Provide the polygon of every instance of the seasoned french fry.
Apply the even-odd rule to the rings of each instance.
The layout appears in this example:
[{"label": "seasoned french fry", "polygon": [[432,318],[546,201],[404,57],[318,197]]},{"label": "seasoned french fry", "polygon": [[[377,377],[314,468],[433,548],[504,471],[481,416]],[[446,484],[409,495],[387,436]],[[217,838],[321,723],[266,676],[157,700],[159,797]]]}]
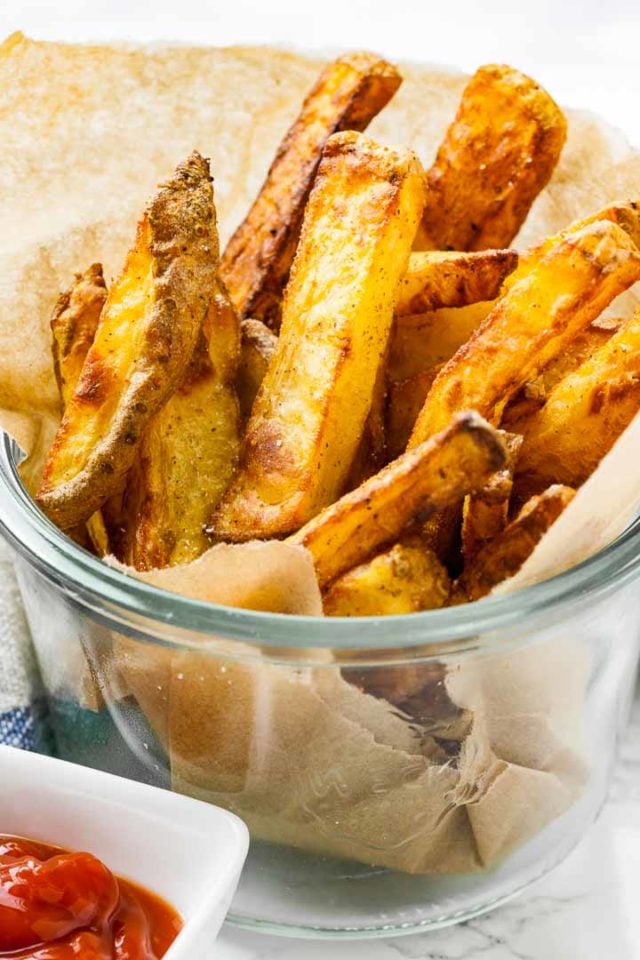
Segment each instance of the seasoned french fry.
[{"label": "seasoned french fry", "polygon": [[403,381],[390,384],[388,388],[388,397],[386,411],[386,440],[389,456],[394,458],[400,455],[406,448],[418,416],[423,406],[430,389],[440,369],[440,365],[423,372],[415,374]]},{"label": "seasoned french fry", "polygon": [[566,139],[566,121],[560,109],[546,92],[532,80],[509,66],[487,65],[477,70],[464,90],[456,118],[449,128],[433,165],[427,173],[428,197],[423,217],[420,240],[420,249],[481,250],[508,246],[522,225],[535,198],[551,177]]},{"label": "seasoned french fry", "polygon": [[[240,441],[239,408],[234,382],[240,351],[240,330],[236,315],[224,288],[217,282],[202,334],[184,382],[146,428],[136,460],[128,476],[124,500],[124,511],[127,518],[126,542],[120,558],[140,571],[189,562],[203,553],[212,543],[203,531],[206,523],[228,485],[237,461]],[[213,256],[217,260],[217,233],[214,229]]]},{"label": "seasoned french fry", "polygon": [[605,220],[616,224],[628,234],[636,247],[640,247],[640,203],[631,201],[612,204],[580,220],[574,222],[558,233],[547,237],[539,244],[533,247],[520,256],[518,265],[514,270],[505,280],[505,291],[522,279],[562,238],[571,233],[575,233],[596,222]]},{"label": "seasoned french fry", "polygon": [[237,389],[241,412],[244,417],[248,417],[270,362],[275,352],[278,340],[276,335],[261,321],[252,319],[246,319],[241,322],[241,353],[237,376]]},{"label": "seasoned french fry", "polygon": [[51,321],[54,368],[64,410],[71,399],[80,375],[87,354],[93,342],[107,295],[107,291],[101,264],[95,263],[82,274],[77,274],[71,287],[59,297]]},{"label": "seasoned french fry", "polygon": [[501,422],[503,428],[514,433],[520,432],[519,424],[540,409],[551,392],[563,378],[574,371],[608,341],[619,324],[618,321],[609,323],[607,327],[596,326],[597,320],[575,337],[560,354],[547,364],[532,381],[528,381],[514,396],[505,409]]},{"label": "seasoned french fry", "polygon": [[626,232],[610,221],[598,221],[560,239],[539,262],[497,304],[481,326],[444,367],[435,380],[413,430],[409,445],[415,446],[447,424],[455,411],[472,408],[491,420],[499,419],[506,403],[524,383],[534,378],[543,367],[564,350],[574,337],[588,326],[613,299],[640,278],[640,252]]},{"label": "seasoned french fry", "polygon": [[37,502],[53,521],[65,530],[90,517],[110,495],[118,492],[133,461],[145,426],[184,378],[208,308],[215,275],[215,264],[211,255],[212,193],[208,163],[195,152],[160,189],[139,224],[135,244],[129,255],[122,275],[109,292],[95,340],[89,351],[78,383],[66,410],[46,464]]},{"label": "seasoned french fry", "polygon": [[372,404],[362,434],[351,469],[347,483],[347,489],[352,489],[377,472],[388,462],[387,451],[386,424],[386,406],[387,398],[386,375],[386,357],[380,364],[373,390]]},{"label": "seasoned french fry", "polygon": [[497,298],[506,276],[514,270],[518,261],[517,252],[510,250],[490,250],[477,252],[445,252],[441,251],[415,252],[411,254],[407,270],[399,285],[395,311],[397,316],[418,315],[440,308],[460,307]]},{"label": "seasoned french fry", "polygon": [[560,380],[548,396],[544,406],[530,417],[522,420],[519,427],[524,435],[524,443],[517,463],[515,493],[520,502],[544,488],[552,481],[578,486],[585,481],[640,409],[640,309],[602,346],[577,369]]},{"label": "seasoned french fry", "polygon": [[[74,393],[87,354],[94,340],[107,294],[101,263],[95,263],[82,274],[77,274],[73,284],[58,300],[51,321],[54,368],[64,410]],[[92,547],[98,556],[106,556],[110,551],[109,537],[101,512],[97,511],[87,521],[85,525],[81,524],[69,531],[69,535],[83,546]]]},{"label": "seasoned french fry", "polygon": [[376,380],[388,340],[397,285],[404,272],[424,199],[423,172],[413,153],[384,148],[358,133],[337,133],[328,141],[307,208],[299,248],[285,297],[282,328],[278,346],[253,407],[242,446],[239,472],[212,519],[211,530],[218,539],[237,541],[277,536],[294,531],[339,496],[346,484],[373,397]]},{"label": "seasoned french fry", "polygon": [[505,443],[509,456],[508,463],[491,477],[485,486],[475,493],[468,495],[465,499],[463,510],[461,536],[462,552],[465,563],[469,562],[487,542],[493,539],[507,526],[515,465],[523,442],[522,436],[515,434],[505,434]]},{"label": "seasoned french fry", "polygon": [[305,100],[300,114],[282,142],[258,196],[244,221],[232,236],[222,258],[221,272],[240,317],[260,319],[276,330],[279,324],[281,299],[296,249],[305,207],[326,142],[333,133],[346,130],[363,131],[371,120],[389,101],[401,83],[401,77],[395,67],[374,54],[359,52],[340,57],[326,68]]},{"label": "seasoned french fry", "polygon": [[465,569],[457,584],[458,600],[477,600],[489,593],[498,583],[515,575],[543,536],[574,497],[575,491],[569,487],[557,484],[550,487],[543,493],[527,502],[517,517],[505,530],[478,552],[473,560]]},{"label": "seasoned french fry", "polygon": [[427,442],[401,456],[355,490],[345,495],[289,538],[289,542],[305,546],[312,553],[320,585],[325,586],[342,574],[366,560],[382,546],[397,540],[406,526],[417,517],[423,520],[480,486],[506,462],[507,453],[500,434],[474,413],[457,415],[447,428]]},{"label": "seasoned french fry", "polygon": [[495,305],[495,301],[483,301],[466,307],[454,308],[443,308],[425,314],[396,316],[391,338],[387,368],[388,380],[393,383],[403,381],[417,374],[424,373],[450,359],[486,318]]},{"label": "seasoned french fry", "polygon": [[405,614],[444,606],[448,600],[450,585],[448,573],[435,554],[416,537],[406,537],[389,549],[379,554],[371,560],[352,569],[333,582],[325,594],[323,600],[324,613],[328,616],[373,616]]}]

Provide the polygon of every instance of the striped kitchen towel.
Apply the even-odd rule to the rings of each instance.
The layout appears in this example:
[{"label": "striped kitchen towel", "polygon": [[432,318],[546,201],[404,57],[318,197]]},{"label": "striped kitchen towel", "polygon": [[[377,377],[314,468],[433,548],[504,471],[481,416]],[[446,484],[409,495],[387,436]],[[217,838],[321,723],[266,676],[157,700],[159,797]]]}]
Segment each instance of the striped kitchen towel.
[{"label": "striped kitchen towel", "polygon": [[11,551],[4,542],[0,541],[0,743],[31,750],[37,749],[39,734],[39,717],[42,711],[42,688],[28,627],[15,575]]}]

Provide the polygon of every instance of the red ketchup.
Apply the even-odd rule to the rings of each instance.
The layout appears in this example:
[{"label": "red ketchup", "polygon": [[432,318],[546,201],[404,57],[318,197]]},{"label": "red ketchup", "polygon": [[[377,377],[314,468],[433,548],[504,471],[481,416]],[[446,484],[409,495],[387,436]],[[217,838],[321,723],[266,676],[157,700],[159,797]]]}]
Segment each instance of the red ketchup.
[{"label": "red ketchup", "polygon": [[0,957],[15,960],[160,960],[182,928],[182,920],[173,908],[153,893],[113,875],[106,866],[88,852],[71,853],[39,842],[0,835]]}]

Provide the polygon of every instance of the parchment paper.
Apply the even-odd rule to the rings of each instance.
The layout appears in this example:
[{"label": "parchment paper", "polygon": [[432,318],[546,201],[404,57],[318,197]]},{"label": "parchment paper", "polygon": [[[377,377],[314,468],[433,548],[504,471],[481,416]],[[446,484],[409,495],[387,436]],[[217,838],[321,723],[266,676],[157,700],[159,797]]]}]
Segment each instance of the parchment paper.
[{"label": "parchment paper", "polygon": [[[451,707],[451,739],[445,735],[447,718],[417,720],[347,683],[328,655],[305,669],[295,669],[252,644],[213,640],[205,647],[177,652],[116,636],[107,676],[115,671],[138,702],[169,755],[174,788],[228,806],[247,820],[255,837],[410,872],[468,872],[494,864],[569,807],[579,795],[588,777],[589,747],[581,738],[585,687],[590,667],[588,647],[577,637],[545,634],[522,649],[447,660],[446,691]],[[318,61],[266,48],[211,49],[187,47],[70,46],[34,42],[16,34],[0,48],[0,77],[5,109],[0,119],[0,221],[0,422],[29,453],[27,480],[33,486],[60,413],[50,354],[49,315],[59,291],[89,262],[102,261],[108,279],[118,272],[146,197],[193,147],[212,158],[222,243],[245,213],[266,172],[276,146],[317,73]],[[190,567],[144,575],[161,587],[225,604],[318,616],[319,597],[308,555],[279,544],[216,547]],[[524,247],[614,199],[636,198],[640,192],[640,163],[622,137],[593,117],[569,112],[569,140],[553,180],[537,201],[516,245]],[[638,420],[626,433],[507,589],[541,578],[597,549],[622,529],[640,500],[636,451],[640,430]],[[428,165],[453,114],[466,77],[432,68],[408,66],[400,93],[369,129],[384,142],[412,145]],[[472,718],[463,739],[452,736],[461,709]],[[631,293],[614,307],[619,314],[635,301]],[[433,682],[433,661],[425,661],[425,686]],[[599,528],[585,537],[584,526],[596,514]]]}]

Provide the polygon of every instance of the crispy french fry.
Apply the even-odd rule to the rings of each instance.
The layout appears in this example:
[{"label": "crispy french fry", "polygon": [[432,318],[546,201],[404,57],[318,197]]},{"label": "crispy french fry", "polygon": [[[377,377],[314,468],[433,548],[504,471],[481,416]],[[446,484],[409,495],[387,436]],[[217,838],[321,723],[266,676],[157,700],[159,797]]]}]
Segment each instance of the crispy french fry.
[{"label": "crispy french fry", "polygon": [[387,390],[386,379],[386,363],[384,358],[379,367],[374,387],[371,408],[363,429],[362,435],[347,482],[347,489],[353,489],[377,472],[388,462],[387,450],[386,423]]},{"label": "crispy french fry", "polygon": [[278,338],[261,320],[247,319],[241,322],[241,353],[237,376],[237,389],[241,412],[244,417],[248,417],[270,362],[276,350]]},{"label": "crispy french fry", "polygon": [[515,269],[518,261],[518,254],[512,250],[489,250],[477,252],[447,252],[439,251],[415,252],[411,254],[407,270],[399,285],[395,311],[396,316],[417,315],[440,308],[460,307],[496,298],[507,275]]},{"label": "crispy french fry", "polygon": [[506,462],[507,453],[500,434],[474,413],[457,415],[447,428],[427,442],[401,456],[355,490],[345,495],[289,538],[289,542],[304,546],[312,553],[320,586],[326,586],[342,574],[366,560],[382,546],[397,540],[406,526],[417,517],[423,520],[480,486]]},{"label": "crispy french fry", "polygon": [[513,485],[514,470],[523,440],[522,436],[515,434],[505,434],[505,443],[509,456],[508,463],[491,477],[485,486],[475,493],[466,496],[463,509],[461,536],[462,552],[465,563],[469,562],[487,542],[496,537],[508,524],[510,502]]},{"label": "crispy french fry", "polygon": [[473,560],[465,569],[457,584],[458,600],[477,600],[489,593],[498,583],[515,575],[543,536],[573,498],[576,492],[569,487],[557,484],[550,487],[543,493],[529,500],[514,521],[500,534],[477,553]]},{"label": "crispy french fry", "polygon": [[618,321],[611,323],[605,328],[595,325],[596,321],[588,328],[579,334],[567,345],[566,349],[542,369],[534,380],[526,382],[506,407],[500,424],[505,430],[518,433],[520,423],[540,409],[551,392],[564,377],[573,372],[609,340],[618,325]]},{"label": "crispy french fry", "polygon": [[394,458],[400,455],[406,448],[417,418],[423,406],[430,389],[439,371],[440,366],[436,366],[424,372],[417,373],[403,381],[390,384],[388,388],[388,398],[386,412],[386,439],[389,456]]},{"label": "crispy french fry", "polygon": [[[237,317],[225,290],[217,283],[198,346],[184,382],[146,428],[137,458],[128,476],[124,502],[127,530],[121,559],[140,571],[189,562],[203,553],[212,543],[203,531],[206,523],[228,485],[237,461],[240,441],[240,416],[234,381],[240,350],[240,331]],[[217,247],[217,231],[213,232]]]},{"label": "crispy french fry", "polygon": [[427,173],[428,197],[424,212],[419,246],[423,249],[481,250],[508,246],[522,225],[535,198],[547,183],[556,165],[566,138],[566,121],[560,109],[546,92],[532,80],[509,66],[487,65],[478,69],[464,90],[457,115],[447,132],[433,165]]},{"label": "crispy french fry", "polygon": [[[54,368],[64,410],[74,393],[87,354],[94,340],[107,294],[101,263],[95,263],[82,274],[77,274],[73,284],[58,300],[51,321]],[[69,535],[83,546],[92,547],[98,556],[106,556],[110,551],[109,537],[101,511],[96,511],[88,520],[69,531]]]},{"label": "crispy french fry", "polygon": [[560,239],[539,262],[497,304],[481,326],[444,367],[435,380],[413,430],[409,445],[417,445],[448,423],[453,413],[462,409],[474,409],[491,420],[499,420],[506,403],[524,383],[534,378],[543,367],[562,352],[575,336],[587,327],[613,299],[640,278],[640,252],[626,232],[610,221],[598,221]]},{"label": "crispy french fry", "polygon": [[574,222],[558,233],[547,237],[539,244],[520,255],[518,266],[514,270],[505,280],[504,286],[506,291],[525,276],[559,241],[570,233],[574,233],[596,222],[605,220],[616,224],[628,234],[636,247],[640,247],[640,203],[631,201],[612,204],[582,219]]},{"label": "crispy french fry", "polygon": [[218,539],[238,541],[282,535],[294,531],[339,496],[345,486],[372,403],[376,380],[389,338],[397,283],[404,272],[424,199],[423,172],[413,152],[384,148],[358,133],[337,133],[328,141],[307,208],[299,248],[285,297],[282,328],[278,346],[253,407],[242,446],[239,472],[212,519],[211,530]]},{"label": "crispy french fry", "polygon": [[450,585],[448,573],[435,554],[416,537],[406,537],[389,549],[349,571],[332,583],[323,597],[324,614],[328,616],[373,616],[405,614],[444,606],[448,600]]},{"label": "crispy french fry", "polygon": [[222,258],[221,272],[241,319],[250,318],[263,320],[276,330],[279,324],[281,299],[297,245],[305,207],[326,142],[332,134],[345,130],[363,131],[376,114],[387,104],[401,83],[400,75],[394,66],[372,53],[359,52],[345,55],[326,67],[304,102],[301,112],[282,142],[258,196],[244,221],[232,236]]},{"label": "crispy french fry", "polygon": [[122,276],[110,289],[95,340],[89,351],[78,383],[66,410],[46,464],[38,502],[51,519],[65,530],[86,519],[111,495],[118,492],[134,459],[144,428],[184,378],[208,308],[216,268],[211,254],[212,194],[208,163],[195,152],[160,189],[140,222],[134,246],[128,256]]},{"label": "crispy french fry", "polygon": [[640,409],[640,309],[613,336],[579,367],[559,381],[549,394],[544,405],[530,417],[522,420],[519,427],[524,435],[524,443],[518,460],[515,481],[515,494],[519,502],[544,488],[552,481],[578,486],[585,481]]},{"label": "crispy french fry", "polygon": [[443,308],[425,314],[396,316],[391,338],[387,370],[388,380],[393,383],[403,381],[417,374],[426,372],[450,359],[486,318],[495,305],[495,301],[483,301],[466,307],[454,308]]},{"label": "crispy french fry", "polygon": [[107,295],[107,291],[101,264],[96,263],[89,267],[83,274],[76,274],[73,285],[59,297],[51,321],[54,369],[64,409],[71,399],[80,375],[87,354],[93,342]]}]

